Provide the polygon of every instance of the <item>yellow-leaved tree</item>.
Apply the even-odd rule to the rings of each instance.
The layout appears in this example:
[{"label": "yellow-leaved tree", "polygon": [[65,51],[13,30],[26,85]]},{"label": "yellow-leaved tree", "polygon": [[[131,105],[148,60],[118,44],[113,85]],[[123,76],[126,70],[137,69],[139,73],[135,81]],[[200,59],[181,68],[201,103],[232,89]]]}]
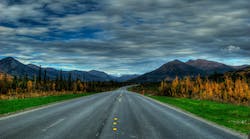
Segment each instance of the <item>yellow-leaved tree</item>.
[{"label": "yellow-leaved tree", "polygon": [[172,94],[171,92],[171,96],[177,96],[177,94],[179,90],[179,80],[177,75],[176,78],[172,81],[171,90]]},{"label": "yellow-leaved tree", "polygon": [[30,79],[27,83],[27,91],[30,92],[31,92],[33,88],[33,84],[31,80]]}]

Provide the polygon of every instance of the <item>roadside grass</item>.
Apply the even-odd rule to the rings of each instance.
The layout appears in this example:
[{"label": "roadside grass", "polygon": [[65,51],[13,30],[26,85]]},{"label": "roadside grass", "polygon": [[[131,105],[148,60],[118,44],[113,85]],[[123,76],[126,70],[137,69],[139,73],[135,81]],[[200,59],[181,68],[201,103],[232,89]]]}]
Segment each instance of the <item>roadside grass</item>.
[{"label": "roadside grass", "polygon": [[56,102],[64,100],[71,99],[75,98],[90,95],[95,93],[83,93],[81,94],[67,94],[55,96],[38,97],[32,98],[17,99],[5,100],[0,100],[0,115],[3,114],[14,112],[22,110],[29,108],[38,106],[48,104],[54,102]]},{"label": "roadside grass", "polygon": [[185,98],[176,98],[161,96],[148,96],[159,101],[170,104],[171,105],[176,106],[203,118],[214,122],[220,125],[233,129],[242,133],[247,134],[250,132],[250,107],[248,106],[244,106],[229,104],[221,103],[212,101],[204,100],[197,100]]}]

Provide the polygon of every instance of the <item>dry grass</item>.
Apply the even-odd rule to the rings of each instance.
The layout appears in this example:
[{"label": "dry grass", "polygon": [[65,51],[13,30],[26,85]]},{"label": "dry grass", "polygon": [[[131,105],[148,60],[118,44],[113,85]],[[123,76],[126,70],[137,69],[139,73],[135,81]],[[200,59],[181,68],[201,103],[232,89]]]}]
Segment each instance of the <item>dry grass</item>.
[{"label": "dry grass", "polygon": [[41,97],[48,96],[56,96],[68,94],[79,94],[83,92],[64,91],[53,91],[47,92],[39,91],[41,92],[35,91],[37,92],[23,93],[16,93],[16,92],[5,94],[1,94],[0,96],[0,100],[18,99],[29,98]]}]

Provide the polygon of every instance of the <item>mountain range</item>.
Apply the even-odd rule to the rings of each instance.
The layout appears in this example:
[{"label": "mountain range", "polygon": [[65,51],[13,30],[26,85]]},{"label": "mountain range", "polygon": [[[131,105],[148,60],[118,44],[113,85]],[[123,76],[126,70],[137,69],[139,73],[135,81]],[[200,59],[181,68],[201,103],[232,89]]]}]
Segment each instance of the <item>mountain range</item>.
[{"label": "mountain range", "polygon": [[232,66],[217,62],[213,61],[206,60],[200,59],[196,59],[198,60],[190,60],[186,62],[184,62],[177,60],[171,61],[163,65],[157,69],[153,71],[146,73],[131,80],[133,82],[158,82],[164,80],[170,81],[174,79],[177,76],[181,78],[185,76],[189,76],[193,77],[199,75],[203,76],[208,75],[210,75],[214,73],[220,73],[222,74],[226,72],[235,71],[248,67],[248,65],[236,66]]},{"label": "mountain range", "polygon": [[[67,79],[70,74],[71,74],[73,80],[79,79],[83,81],[117,81],[122,82],[126,81],[137,82],[158,82],[164,80],[171,81],[177,76],[181,78],[185,76],[189,76],[194,77],[198,75],[204,76],[213,74],[214,73],[219,73],[223,74],[229,72],[227,73],[232,73],[238,71],[244,71],[250,69],[250,65],[234,66],[228,65],[218,62],[201,59],[191,60],[184,62],[178,60],[174,60],[167,63],[152,71],[139,76],[138,74],[130,75],[123,75],[119,77],[113,76],[106,73],[102,71],[93,70],[87,71],[71,70],[73,71],[62,71],[63,79]],[[6,73],[9,75],[21,77],[26,75],[30,78],[33,78],[34,76],[38,76],[39,70],[39,66],[32,64],[24,64],[20,62],[12,57],[6,57],[0,61],[0,73]],[[41,68],[42,76],[44,75],[44,72],[46,69],[47,77],[51,79],[55,79],[60,75],[60,70],[48,67],[46,68]]]},{"label": "mountain range", "polygon": [[[9,75],[21,77],[26,75],[30,78],[33,78],[34,76],[38,77],[40,66],[39,66],[32,64],[27,64],[27,65],[20,62],[12,57],[7,57],[1,60],[0,61],[0,72],[9,74]],[[94,70],[88,71],[83,71],[74,70],[70,71],[62,71],[63,78],[66,79],[67,79],[70,74],[71,74],[73,80],[79,79],[83,81],[109,81],[114,80],[112,81],[117,81],[121,82],[129,80],[129,79],[137,77],[139,75],[124,75],[120,77],[113,76],[101,71]],[[44,71],[46,70],[46,74],[48,78],[52,79],[56,79],[59,76],[60,70],[48,67],[49,68],[41,68],[42,77],[44,75]]]}]

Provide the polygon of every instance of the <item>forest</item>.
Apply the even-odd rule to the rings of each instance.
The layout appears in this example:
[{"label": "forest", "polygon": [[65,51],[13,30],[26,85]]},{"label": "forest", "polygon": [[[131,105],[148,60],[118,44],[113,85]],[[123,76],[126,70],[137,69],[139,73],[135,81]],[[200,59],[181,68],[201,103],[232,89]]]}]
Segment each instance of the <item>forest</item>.
[{"label": "forest", "polygon": [[38,76],[37,78],[35,74],[31,79],[27,74],[22,77],[13,76],[3,73],[0,74],[0,99],[24,98],[44,96],[57,95],[76,93],[94,92],[98,92],[109,91],[125,85],[127,83],[121,83],[112,81],[102,82],[92,81],[94,82],[86,82],[82,81],[79,79],[73,80],[70,72],[66,79],[62,74],[62,70],[59,74],[56,78],[57,79],[50,79],[47,75],[46,70],[42,70],[40,67],[39,71]]},{"label": "forest", "polygon": [[231,103],[235,104],[250,105],[250,91],[249,82],[246,77],[242,76],[234,77],[226,75],[221,76],[218,78],[214,78],[214,75],[209,77],[204,77],[198,76],[194,78],[187,76],[183,78],[176,77],[173,81],[163,81],[159,83],[145,83],[133,88],[132,90],[144,94],[163,96],[177,97],[182,98],[189,98],[203,100],[210,100],[220,102]]}]

